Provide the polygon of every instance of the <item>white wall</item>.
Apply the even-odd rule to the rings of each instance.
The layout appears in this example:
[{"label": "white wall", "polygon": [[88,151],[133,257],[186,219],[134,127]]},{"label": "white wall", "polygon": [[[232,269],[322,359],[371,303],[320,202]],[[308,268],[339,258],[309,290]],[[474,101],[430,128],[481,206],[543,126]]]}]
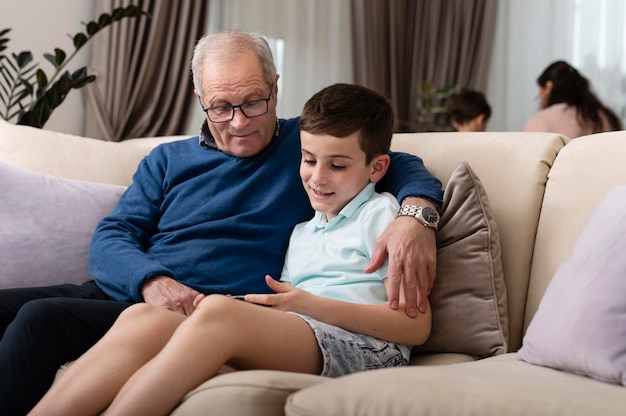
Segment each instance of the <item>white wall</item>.
[{"label": "white wall", "polygon": [[[70,36],[85,29],[81,23],[93,20],[94,2],[82,0],[0,0],[0,29],[12,28],[8,35],[10,39],[4,54],[18,53],[29,49],[34,55],[34,61],[39,62],[41,69],[50,77],[53,72],[53,66],[43,57],[44,53],[52,53],[56,47],[63,50],[69,55],[74,49]],[[81,90],[72,90],[62,105],[55,110],[45,126],[46,129],[56,131],[80,135],[83,130],[84,106]],[[88,64],[89,42],[72,60],[68,68],[71,72]]]}]

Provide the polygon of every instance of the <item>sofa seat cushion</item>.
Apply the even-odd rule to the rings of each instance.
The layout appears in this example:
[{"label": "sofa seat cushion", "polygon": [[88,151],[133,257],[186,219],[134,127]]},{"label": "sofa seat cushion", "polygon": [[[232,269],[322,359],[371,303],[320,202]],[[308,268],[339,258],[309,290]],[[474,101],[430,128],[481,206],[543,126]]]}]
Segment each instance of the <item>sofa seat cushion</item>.
[{"label": "sofa seat cushion", "polygon": [[468,354],[454,353],[433,353],[429,354],[412,354],[409,365],[413,366],[438,365],[445,365],[477,361],[476,357]]},{"label": "sofa seat cushion", "polygon": [[39,286],[67,283],[81,283],[91,279],[88,269],[87,255],[93,232],[98,222],[112,211],[119,198],[126,188],[122,186],[61,178],[32,172],[0,163],[0,263],[2,267],[0,274],[0,288]]},{"label": "sofa seat cushion", "polygon": [[185,396],[184,401],[172,412],[171,416],[195,416],[199,415],[212,416],[236,415],[241,416],[269,416],[282,415],[285,403],[288,396],[297,391],[328,380],[327,378],[319,376],[278,371],[260,370],[250,370],[248,371],[236,371],[220,375],[205,382]]},{"label": "sofa seat cushion", "polygon": [[626,395],[623,387],[598,382],[589,378],[533,365],[517,360],[514,352],[473,362],[446,366],[408,367],[379,370],[374,372],[353,374],[315,385],[292,395],[287,401],[285,414],[289,416],[321,415],[330,416],[377,416],[381,415],[392,416],[417,415],[424,416],[457,415],[506,416],[549,415],[587,416],[592,415],[614,416],[623,415],[626,408]]},{"label": "sofa seat cushion", "polygon": [[[333,379],[321,376],[289,372],[268,370],[247,370],[230,372],[219,375],[205,382],[187,394],[181,404],[172,412],[170,416],[195,416],[200,415],[209,416],[213,415],[262,416],[282,415],[287,398],[293,393]],[[412,357],[410,365],[435,366],[456,364],[475,361],[474,357],[463,354],[424,354]],[[74,362],[68,362],[60,367],[56,374],[56,381]]]}]

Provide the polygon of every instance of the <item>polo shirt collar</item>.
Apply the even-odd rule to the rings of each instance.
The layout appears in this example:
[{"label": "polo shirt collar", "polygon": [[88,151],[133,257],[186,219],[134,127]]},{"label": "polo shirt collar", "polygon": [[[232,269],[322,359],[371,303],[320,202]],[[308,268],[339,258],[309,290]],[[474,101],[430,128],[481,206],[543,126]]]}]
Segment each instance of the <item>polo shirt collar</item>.
[{"label": "polo shirt collar", "polygon": [[329,222],[326,221],[325,213],[315,211],[315,215],[313,218],[305,227],[313,228],[316,231],[324,229],[329,230],[337,226],[343,219],[351,217],[359,208],[363,204],[370,200],[375,191],[375,183],[368,183],[340,212],[340,213]]}]

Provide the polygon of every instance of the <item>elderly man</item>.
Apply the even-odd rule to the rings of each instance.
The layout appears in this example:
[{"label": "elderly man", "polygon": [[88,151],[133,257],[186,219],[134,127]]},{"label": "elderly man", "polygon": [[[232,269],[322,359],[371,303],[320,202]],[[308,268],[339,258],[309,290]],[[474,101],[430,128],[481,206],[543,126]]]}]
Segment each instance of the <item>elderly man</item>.
[{"label": "elderly man", "polygon": [[[96,342],[111,326],[123,309],[136,302],[145,302],[188,315],[194,311],[193,299],[199,294],[223,293],[228,294],[268,293],[264,275],[280,276],[290,233],[295,224],[311,218],[313,213],[299,178],[300,144],[298,119],[281,120],[276,117],[278,78],[270,49],[262,37],[235,31],[209,35],[200,40],[195,49],[192,64],[195,92],[206,115],[206,122],[199,137],[159,146],[141,162],[130,186],[111,215],[102,220],[95,232],[90,251],[90,270],[95,280],[80,286],[67,285],[44,288],[17,289],[0,292],[0,331],[4,332],[0,345],[0,401],[7,414],[24,414],[40,399],[51,384],[58,366],[79,356]],[[419,207],[435,207],[442,202],[441,183],[426,170],[418,157],[392,152],[390,169],[377,188],[393,193],[406,207],[379,240],[376,253],[368,269],[375,270],[389,255],[390,307],[397,308],[400,285],[403,280],[409,315],[416,315],[417,298],[424,301],[434,279],[436,252],[434,226],[425,226]]]}]

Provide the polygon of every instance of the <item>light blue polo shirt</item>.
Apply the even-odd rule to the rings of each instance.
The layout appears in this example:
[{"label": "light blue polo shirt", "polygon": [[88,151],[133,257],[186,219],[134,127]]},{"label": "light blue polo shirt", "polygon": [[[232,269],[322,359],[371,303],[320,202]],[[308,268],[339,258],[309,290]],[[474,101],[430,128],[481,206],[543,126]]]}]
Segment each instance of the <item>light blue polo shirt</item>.
[{"label": "light blue polo shirt", "polygon": [[375,193],[374,184],[370,183],[342,209],[336,217],[327,223],[324,213],[316,212],[314,218],[309,221],[296,225],[291,235],[281,280],[290,282],[293,286],[317,295],[349,302],[365,304],[375,304],[386,303],[388,299],[382,281],[387,275],[387,262],[377,271],[369,274],[362,271],[370,261],[375,246],[376,240],[394,219],[399,207],[396,198],[387,193]]}]

